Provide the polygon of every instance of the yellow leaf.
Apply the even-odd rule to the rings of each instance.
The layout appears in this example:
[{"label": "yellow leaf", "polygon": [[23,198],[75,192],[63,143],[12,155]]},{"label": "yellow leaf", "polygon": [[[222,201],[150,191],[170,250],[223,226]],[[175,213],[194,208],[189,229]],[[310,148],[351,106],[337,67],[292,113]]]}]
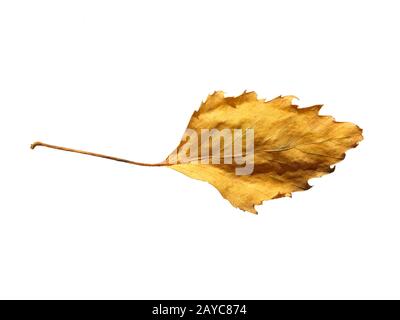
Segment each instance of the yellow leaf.
[{"label": "yellow leaf", "polygon": [[208,182],[218,189],[222,196],[230,202],[233,206],[256,214],[255,205],[260,205],[263,201],[291,195],[292,192],[306,190],[310,188],[307,180],[333,172],[333,165],[344,159],[346,150],[356,147],[362,139],[362,129],[350,122],[336,122],[333,117],[319,115],[320,105],[302,108],[292,104],[293,96],[281,96],[269,101],[258,99],[255,92],[245,92],[237,97],[224,97],[223,92],[216,92],[208,98],[192,116],[186,131],[179,145],[163,162],[154,164],[142,163],[85,151],[56,146],[38,142],[31,145],[32,149],[38,146],[85,154],[143,166],[165,166],[182,173],[192,178]]}]

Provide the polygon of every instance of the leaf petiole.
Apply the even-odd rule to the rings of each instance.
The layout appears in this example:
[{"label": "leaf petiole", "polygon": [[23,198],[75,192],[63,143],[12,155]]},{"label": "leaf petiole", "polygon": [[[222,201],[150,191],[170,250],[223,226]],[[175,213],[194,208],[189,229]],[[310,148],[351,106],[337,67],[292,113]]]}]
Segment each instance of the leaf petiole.
[{"label": "leaf petiole", "polygon": [[135,165],[153,167],[165,166],[169,166],[170,164],[166,162],[156,163],[154,164],[138,162],[120,158],[101,154],[69,148],[53,145],[48,144],[40,142],[33,142],[35,143],[31,144],[31,149],[34,149],[39,146],[70,152],[88,155],[91,156],[103,158],[107,159],[126,163]]}]

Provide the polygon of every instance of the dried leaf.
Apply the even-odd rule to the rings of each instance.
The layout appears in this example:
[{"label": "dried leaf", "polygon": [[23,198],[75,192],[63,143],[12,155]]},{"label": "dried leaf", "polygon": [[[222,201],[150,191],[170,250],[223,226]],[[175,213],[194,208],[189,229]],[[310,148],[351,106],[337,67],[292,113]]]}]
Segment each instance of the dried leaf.
[{"label": "dried leaf", "polygon": [[162,163],[150,164],[137,162],[109,156],[36,142],[30,147],[42,146],[67,151],[80,153],[143,166],[166,166],[192,178],[208,182],[218,189],[222,196],[230,202],[233,206],[256,214],[255,206],[266,200],[289,196],[294,192],[310,189],[308,180],[334,172],[332,165],[344,159],[346,150],[356,147],[362,139],[362,129],[352,123],[335,121],[333,117],[319,115],[321,104],[302,109],[292,103],[294,96],[281,96],[269,101],[258,99],[255,92],[245,92],[237,97],[224,97],[223,92],[214,92],[192,116],[185,134],[177,148]]}]

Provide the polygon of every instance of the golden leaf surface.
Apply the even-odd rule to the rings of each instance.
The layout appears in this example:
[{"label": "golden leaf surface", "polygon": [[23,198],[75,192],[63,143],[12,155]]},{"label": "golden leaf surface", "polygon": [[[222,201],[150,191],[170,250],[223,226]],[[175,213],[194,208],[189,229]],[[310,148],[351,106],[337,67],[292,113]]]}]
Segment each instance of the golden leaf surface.
[{"label": "golden leaf surface", "polygon": [[[224,97],[224,92],[216,92],[207,98],[191,118],[187,128],[201,136],[201,130],[208,129],[229,130],[253,128],[254,132],[254,169],[250,175],[236,175],[237,164],[223,162],[225,155],[221,149],[220,163],[202,163],[203,157],[189,158],[185,161],[176,162],[178,153],[183,146],[200,150],[201,146],[188,146],[187,140],[182,140],[178,147],[167,159],[170,163],[169,167],[192,178],[208,182],[218,189],[222,196],[230,202],[233,206],[256,214],[255,205],[260,205],[263,201],[288,196],[293,192],[306,190],[310,188],[307,180],[330,173],[335,169],[331,166],[344,159],[346,150],[356,147],[362,139],[362,129],[350,122],[336,122],[333,117],[319,115],[321,104],[301,109],[291,103],[295,96],[281,96],[269,101],[258,99],[255,92],[245,92],[241,95],[236,97]],[[212,139],[210,149],[214,142]]]}]

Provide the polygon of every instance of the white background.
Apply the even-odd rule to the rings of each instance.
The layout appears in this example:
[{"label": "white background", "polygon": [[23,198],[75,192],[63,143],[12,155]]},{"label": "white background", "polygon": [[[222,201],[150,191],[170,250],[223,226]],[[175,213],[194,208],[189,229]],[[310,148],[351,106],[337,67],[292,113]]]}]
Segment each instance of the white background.
[{"label": "white background", "polygon": [[[400,298],[400,234],[398,129],[399,125],[399,1],[170,1],[0,1],[0,8],[0,298],[171,298],[249,298],[272,299],[289,298]],[[333,114],[337,120],[355,122],[364,129],[365,140],[340,163],[333,174],[311,181],[315,188],[286,198],[267,202],[258,208],[258,216],[235,209],[211,186],[166,168],[145,168],[42,148],[31,151],[28,146],[35,140],[119,156],[138,161],[155,162],[162,160],[176,147],[192,113],[213,90],[223,90],[229,95],[237,95],[246,89],[255,91],[264,99],[291,93],[299,97],[301,106],[324,103],[323,114]]]}]

